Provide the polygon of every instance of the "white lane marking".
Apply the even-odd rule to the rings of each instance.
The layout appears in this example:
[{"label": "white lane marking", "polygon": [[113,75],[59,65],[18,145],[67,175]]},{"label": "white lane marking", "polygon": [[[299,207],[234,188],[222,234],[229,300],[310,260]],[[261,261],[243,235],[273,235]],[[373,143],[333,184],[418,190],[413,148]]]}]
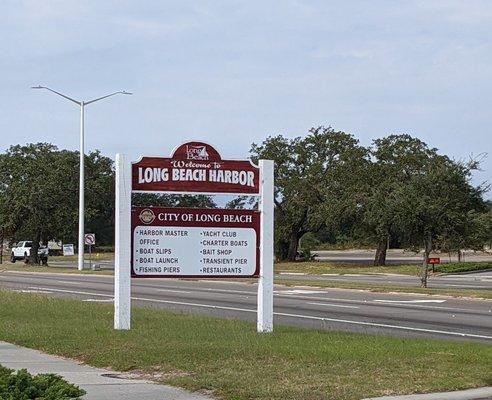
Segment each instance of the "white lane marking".
[{"label": "white lane marking", "polygon": [[12,291],[23,293],[44,293],[48,294],[53,292],[49,290],[37,289],[26,289],[28,290],[22,289],[16,289]]},{"label": "white lane marking", "polygon": [[113,298],[109,299],[96,299],[88,298],[90,299],[85,299],[81,301],[88,302],[113,302],[114,300]]},{"label": "white lane marking", "polygon": [[[387,328],[391,329],[404,330],[428,333],[434,333],[454,336],[487,339],[492,340],[492,336],[479,335],[459,332],[435,330],[396,325],[392,325],[368,322],[329,318],[285,313],[274,312],[274,315],[299,318],[342,323],[358,325]],[[135,300],[171,304],[193,306],[203,308],[220,309],[256,313],[257,309],[245,309],[233,307],[209,305],[205,304],[182,302],[171,301],[155,299],[135,297],[131,297],[131,299]],[[111,295],[85,292],[81,292],[58,289],[49,289],[50,291],[66,293],[79,294],[107,297],[114,297]],[[29,288],[32,289],[42,290],[46,288],[34,287]]]},{"label": "white lane marking", "polygon": [[492,278],[492,275],[478,275],[468,274],[466,275],[448,275],[436,277],[438,279],[458,279],[471,280],[475,280],[485,278]]},{"label": "white lane marking", "polygon": [[485,286],[477,285],[463,285],[451,284],[447,284],[447,286],[454,287],[464,288],[469,289],[490,289],[490,286],[486,285]]},{"label": "white lane marking", "polygon": [[426,300],[395,300],[377,299],[373,301],[375,302],[388,303],[401,303],[406,304],[425,303],[442,303],[446,301],[447,300],[430,300],[432,299]]},{"label": "white lane marking", "polygon": [[301,272],[300,272],[279,272],[279,275],[288,275],[303,276],[308,274]]},{"label": "white lane marking", "polygon": [[241,294],[252,295],[256,295],[257,291],[256,290],[252,291],[239,290],[225,289],[206,288],[205,290],[219,293],[232,293]]},{"label": "white lane marking", "polygon": [[430,311],[438,310],[441,311],[461,311],[468,312],[473,311],[474,313],[485,314],[492,312],[491,310],[479,310],[468,308],[444,307],[438,306],[415,304],[397,303],[399,302],[393,304],[389,303],[374,303],[375,300],[367,300],[363,299],[359,300],[353,299],[345,299],[324,297],[320,297],[286,296],[278,295],[278,297],[282,297],[301,300],[331,301],[353,303],[364,303],[364,305],[371,306],[379,307],[384,306],[394,306],[412,308],[429,310]]},{"label": "white lane marking", "polygon": [[82,282],[70,281],[58,280],[55,282],[57,282],[65,284],[78,285],[82,284]]},{"label": "white lane marking", "polygon": [[326,303],[308,302],[307,303],[307,304],[323,306],[335,307],[348,308],[354,309],[358,309],[361,307],[355,306],[345,305]]},{"label": "white lane marking", "polygon": [[113,295],[101,294],[92,292],[88,292],[71,290],[56,289],[52,288],[33,287],[29,287],[28,289],[37,290],[48,290],[52,292],[68,293],[73,294],[79,294],[93,296],[109,297],[113,297]]},{"label": "white lane marking", "polygon": [[167,292],[182,293],[189,294],[192,292],[188,291],[179,290],[169,289],[157,289],[158,291],[163,292]]},{"label": "white lane marking", "polygon": [[284,290],[280,291],[278,290],[274,291],[274,294],[280,295],[301,294],[316,294],[327,293],[324,291],[309,290],[299,289],[294,289],[292,290]]}]

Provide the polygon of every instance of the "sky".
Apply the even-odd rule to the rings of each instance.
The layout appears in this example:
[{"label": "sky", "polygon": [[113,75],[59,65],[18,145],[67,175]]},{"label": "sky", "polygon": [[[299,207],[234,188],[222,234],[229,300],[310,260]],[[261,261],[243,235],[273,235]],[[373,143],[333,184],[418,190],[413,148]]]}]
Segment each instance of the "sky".
[{"label": "sky", "polygon": [[45,85],[77,99],[86,101],[118,90],[132,91],[133,96],[117,96],[86,106],[86,150],[100,149],[108,157],[121,152],[136,160],[140,154],[169,156],[174,147],[188,140],[205,141],[215,146],[225,158],[246,158],[252,142],[260,142],[270,135],[303,136],[314,126],[324,125],[353,134],[364,145],[370,145],[373,139],[396,133],[409,133],[455,159],[482,158],[482,171],[475,174],[474,184],[492,180],[492,155],[484,156],[492,151],[492,0],[445,1],[346,1],[255,1],[197,1],[1,0],[0,5],[0,152],[14,144],[32,142],[51,142],[62,148],[77,150],[79,145],[79,112],[76,105],[48,92],[29,89],[34,85]]}]

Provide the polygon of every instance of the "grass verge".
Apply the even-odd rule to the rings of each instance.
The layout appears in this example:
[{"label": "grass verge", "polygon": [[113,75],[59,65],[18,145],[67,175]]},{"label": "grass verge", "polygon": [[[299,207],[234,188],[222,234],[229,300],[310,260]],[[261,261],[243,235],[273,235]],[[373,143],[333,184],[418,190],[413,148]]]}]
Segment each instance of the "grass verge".
[{"label": "grass verge", "polygon": [[458,263],[440,264],[435,266],[436,272],[445,273],[451,273],[468,272],[485,270],[492,269],[492,262],[462,262]]},{"label": "grass verge", "polygon": [[[93,263],[97,263],[99,261],[111,261],[115,259],[115,254],[110,252],[106,253],[102,253],[96,252],[98,253],[92,253],[91,258],[91,259]],[[49,259],[51,261],[75,261],[75,263],[78,259],[78,255],[75,255],[71,256],[50,256]],[[89,255],[86,249],[85,251],[85,259],[87,263],[89,259]]]},{"label": "grass verge", "polygon": [[[316,275],[333,273],[334,274],[401,274],[405,275],[418,276],[421,270],[421,265],[416,264],[410,265],[393,265],[379,266],[357,265],[358,264],[309,261],[310,262],[284,262],[275,264],[275,273],[286,272],[299,272]],[[458,262],[435,265],[435,272],[444,273],[453,273],[478,271],[492,269],[492,262],[485,261],[483,262]]]},{"label": "grass verge", "polygon": [[285,272],[299,272],[317,275],[326,273],[343,274],[378,274],[385,273],[396,274],[413,275],[417,276],[419,273],[419,265],[398,265],[376,266],[371,266],[346,263],[339,263],[325,262],[311,261],[309,262],[288,262],[276,263],[274,267],[276,273]]},{"label": "grass verge", "polygon": [[0,265],[0,273],[4,271],[36,272],[52,273],[85,274],[114,275],[112,270],[102,270],[96,271],[85,269],[82,271],[78,271],[76,267],[70,268],[60,267],[40,266],[34,266],[29,264],[19,263],[14,263],[7,262]]},{"label": "grass verge", "polygon": [[253,323],[171,313],[159,310],[134,308],[132,319],[133,329],[127,332],[117,332],[112,329],[112,306],[51,298],[35,295],[0,291],[0,339],[47,352],[81,360],[91,365],[123,371],[135,371],[152,376],[159,381],[193,390],[211,391],[219,398],[234,400],[259,399],[350,400],[373,396],[465,389],[492,384],[492,346],[475,343],[411,339],[298,329],[290,327],[277,326],[273,334],[256,335]]}]

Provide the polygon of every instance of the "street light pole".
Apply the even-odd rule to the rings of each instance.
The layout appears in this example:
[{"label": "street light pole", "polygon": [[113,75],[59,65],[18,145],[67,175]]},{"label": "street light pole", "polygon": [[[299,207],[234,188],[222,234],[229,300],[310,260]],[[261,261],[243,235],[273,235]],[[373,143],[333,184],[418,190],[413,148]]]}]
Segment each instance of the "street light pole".
[{"label": "street light pole", "polygon": [[30,88],[35,89],[45,89],[66,99],[76,104],[80,107],[80,148],[79,155],[80,159],[79,166],[80,167],[79,174],[79,215],[78,238],[78,270],[83,271],[84,259],[84,202],[84,120],[85,106],[103,99],[119,94],[131,95],[132,93],[124,91],[119,91],[85,102],[76,100],[45,86],[36,86]]},{"label": "street light pole", "polygon": [[85,214],[85,188],[84,184],[85,180],[84,162],[84,158],[85,153],[84,148],[84,104],[83,100],[80,104],[80,147],[79,156],[79,215],[78,238],[78,270],[81,271],[83,270],[84,260],[84,252]]}]

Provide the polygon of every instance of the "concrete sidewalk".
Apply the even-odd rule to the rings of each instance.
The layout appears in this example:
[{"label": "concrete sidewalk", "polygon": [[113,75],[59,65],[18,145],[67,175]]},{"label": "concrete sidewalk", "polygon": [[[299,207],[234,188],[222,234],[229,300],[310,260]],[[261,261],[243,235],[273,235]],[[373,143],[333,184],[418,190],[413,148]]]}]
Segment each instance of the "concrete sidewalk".
[{"label": "concrete sidewalk", "polygon": [[203,395],[189,393],[183,390],[142,380],[124,379],[110,376],[118,376],[112,371],[90,367],[67,359],[48,355],[38,351],[16,346],[9,343],[0,341],[0,364],[8,368],[17,370],[24,368],[34,375],[41,373],[54,373],[63,377],[68,381],[84,389],[87,393],[82,399],[87,400],[111,400],[116,399],[123,400],[127,399],[152,400],[211,400],[211,398]]}]

